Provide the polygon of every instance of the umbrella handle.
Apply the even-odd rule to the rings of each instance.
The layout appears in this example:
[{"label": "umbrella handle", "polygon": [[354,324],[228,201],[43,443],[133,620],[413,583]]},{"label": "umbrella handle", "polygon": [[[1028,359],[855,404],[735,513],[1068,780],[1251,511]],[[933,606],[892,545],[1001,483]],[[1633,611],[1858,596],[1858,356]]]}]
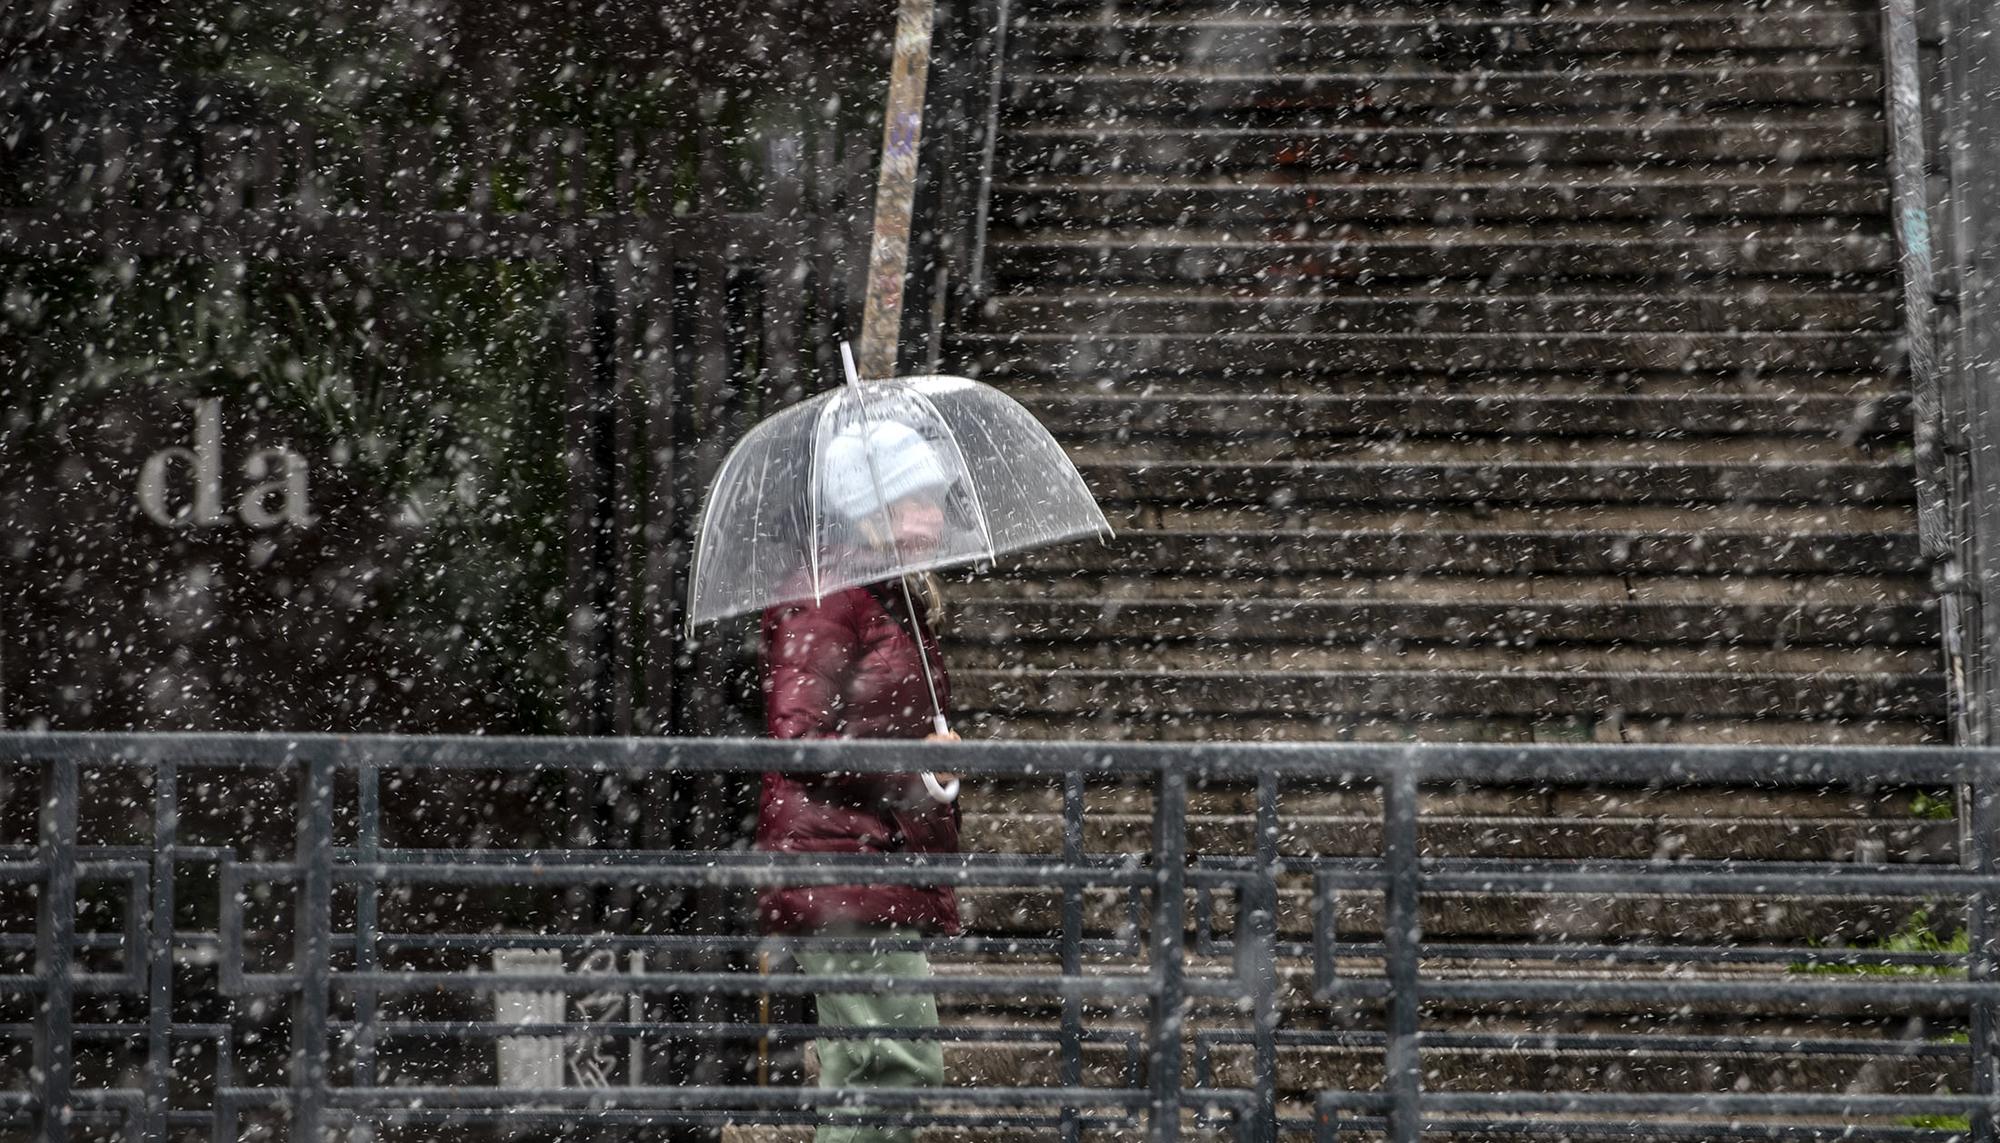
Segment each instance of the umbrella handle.
[{"label": "umbrella handle", "polygon": [[840,343],[840,350],[845,378],[848,385],[858,388],[861,380],[854,356],[849,343],[843,339]]},{"label": "umbrella handle", "polygon": [[938,734],[949,734],[950,730],[943,711],[935,679],[931,670],[929,658],[916,617],[916,608],[906,574],[898,577],[911,627],[911,638],[916,643],[918,656],[927,690],[933,706],[933,723]]},{"label": "umbrella handle", "polygon": [[957,799],[961,785],[960,778],[954,777],[949,782],[941,783],[933,772],[924,772],[921,777],[923,783],[933,800],[942,804],[949,805]]}]

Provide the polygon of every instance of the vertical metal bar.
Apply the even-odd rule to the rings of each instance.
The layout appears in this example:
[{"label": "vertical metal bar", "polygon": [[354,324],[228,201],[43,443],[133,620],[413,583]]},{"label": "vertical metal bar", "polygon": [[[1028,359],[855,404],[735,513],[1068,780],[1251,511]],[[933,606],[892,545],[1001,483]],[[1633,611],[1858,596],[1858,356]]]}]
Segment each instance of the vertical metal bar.
[{"label": "vertical metal bar", "polygon": [[[604,572],[599,560],[602,503],[597,438],[602,397],[597,381],[592,274],[587,256],[573,245],[563,253],[565,275],[563,298],[567,371],[564,456],[567,481],[565,543],[568,617],[566,622],[568,684],[564,705],[566,729],[575,734],[601,734],[604,658],[601,653],[604,624],[608,622],[601,597]],[[571,807],[571,814],[581,813],[581,807]]]},{"label": "vertical metal bar", "polygon": [[855,209],[864,195],[873,151],[863,130],[843,132],[841,148],[843,189],[850,206],[844,217],[846,228],[842,248],[845,273],[842,291],[849,310],[848,320],[852,322],[860,313],[855,307],[864,307],[869,288],[868,263],[860,254],[870,246],[870,226],[866,211]]},{"label": "vertical metal bar", "polygon": [[[1995,782],[1995,763],[1982,761],[1971,789],[1969,804],[1960,811],[1971,819],[1967,851],[1960,858],[1982,877],[1993,876],[2000,853],[2000,783]],[[1972,1087],[1975,1095],[1990,1097],[2000,1090],[2000,1075],[1996,1075],[1996,1061],[2000,1061],[2000,1013],[1993,1001],[1981,999],[1971,1003],[1969,1036],[1972,1060]],[[1982,887],[1974,892],[1972,914],[1969,919],[1971,955],[1967,974],[1971,981],[1990,981],[2000,975],[2000,896]],[[1976,1143],[1993,1143],[2000,1134],[1991,1115],[1974,1116],[1973,1137]]]},{"label": "vertical metal bar", "polygon": [[332,838],[334,759],[325,749],[314,749],[300,768],[296,858],[301,876],[295,912],[294,970],[299,984],[293,1007],[290,1073],[294,1112],[294,1143],[319,1143],[326,1102],[332,901]]},{"label": "vertical metal bar", "polygon": [[836,123],[820,121],[809,127],[813,138],[810,195],[814,324],[809,352],[816,367],[825,346],[848,334],[849,303],[841,270],[844,230],[836,220],[845,218],[846,189],[840,143],[843,137]]},{"label": "vertical metal bar", "polygon": [[[606,398],[598,363],[600,347],[597,326],[596,267],[581,234],[586,149],[577,131],[566,132],[568,148],[558,148],[554,134],[543,133],[536,155],[553,157],[547,197],[548,209],[562,220],[561,227],[567,379],[565,409],[567,641],[568,686],[563,709],[568,731],[581,735],[603,734],[609,729],[608,702],[613,663],[609,636],[614,619],[606,590],[615,573],[607,565],[605,537],[613,507],[605,492],[604,417]],[[599,781],[581,771],[569,771],[565,785],[565,843],[574,850],[598,845],[603,810]],[[564,890],[564,923],[571,932],[589,926],[596,903],[593,888],[573,884]]]},{"label": "vertical metal bar", "polygon": [[1969,406],[1966,430],[1968,566],[1962,571],[1978,613],[1967,646],[1979,659],[1970,665],[1967,701],[1979,741],[1991,743],[2000,713],[2000,676],[1992,659],[2000,645],[2000,515],[2000,6],[1959,0],[1951,5],[1951,29],[1945,38],[1950,56],[1950,145],[1954,261],[1960,272],[1958,342],[1955,361]]},{"label": "vertical metal bar", "polygon": [[610,606],[608,650],[611,693],[608,701],[609,732],[626,737],[635,732],[635,693],[632,660],[636,644],[637,602],[641,589],[634,584],[634,552],[642,519],[637,483],[642,466],[636,451],[645,400],[634,351],[638,344],[629,320],[632,268],[629,258],[614,250],[612,261],[614,270],[601,303],[608,310],[601,323],[609,329],[609,354],[615,361],[608,394],[609,474],[605,575],[611,579],[606,593]]},{"label": "vertical metal bar", "polygon": [[[608,343],[602,356],[608,361],[604,434],[608,437],[603,574],[608,580],[605,592],[609,606],[607,731],[629,737],[637,729],[636,690],[633,669],[644,584],[636,581],[634,557],[644,519],[637,483],[644,466],[636,448],[645,416],[645,393],[639,353],[642,340],[633,303],[636,264],[641,258],[634,236],[628,233],[602,251],[603,292],[597,296],[598,327]],[[626,849],[635,847],[643,805],[639,794],[643,776],[632,772],[605,780],[605,797],[611,846]],[[637,193],[632,157],[637,155],[627,131],[615,133],[612,211],[630,212]],[[605,921],[616,931],[629,931],[634,921],[637,887],[624,881],[610,887]]]},{"label": "vertical metal bar", "polygon": [[175,897],[174,881],[178,819],[178,767],[173,761],[160,762],[154,772],[152,881],[147,944],[148,974],[148,1054],[145,1070],[146,1097],[143,1135],[149,1139],[164,1139],[172,1073],[173,1049],[173,944]]},{"label": "vertical metal bar", "polygon": [[[676,252],[669,239],[661,235],[647,253],[634,298],[629,299],[636,335],[630,351],[639,355],[639,385],[643,394],[647,464],[646,510],[642,533],[646,547],[641,608],[645,619],[645,697],[638,729],[643,733],[664,735],[675,733],[677,659],[682,642],[678,578],[685,525],[677,482],[680,478],[678,420],[673,344],[673,263]],[[654,784],[665,780],[655,773],[647,779]]]},{"label": "vertical metal bar", "polygon": [[1277,1136],[1277,1066],[1276,1031],[1279,1018],[1276,969],[1278,840],[1280,835],[1277,776],[1266,772],[1258,776],[1253,850],[1256,862],[1255,878],[1245,885],[1237,927],[1237,972],[1253,989],[1253,1045],[1255,1064],[1252,1073],[1257,1101],[1255,1120],[1247,1136],[1262,1143],[1275,1143]]},{"label": "vertical metal bar", "polygon": [[[674,357],[674,246],[664,231],[654,231],[642,251],[642,265],[633,284],[634,294],[621,303],[628,312],[634,336],[621,352],[634,356],[646,454],[644,512],[641,525],[643,582],[639,611],[642,618],[644,693],[636,712],[635,729],[644,734],[674,734],[679,706],[676,661],[682,644],[679,577],[687,523],[681,518],[679,444]],[[641,786],[645,812],[640,825],[641,844],[650,851],[670,847],[674,827],[670,812],[673,777],[657,770],[648,770]],[[666,897],[657,890],[643,893],[639,904],[645,931],[657,931],[666,913]],[[670,1058],[673,1045],[664,1042],[656,1057]]]},{"label": "vertical metal bar", "polygon": [[1937,562],[1934,580],[1946,589],[1940,602],[1944,631],[1940,649],[1953,722],[1961,739],[1973,724],[1966,692],[1964,612],[1955,587],[1962,579],[1952,518],[1952,493],[1947,477],[1945,416],[1939,376],[1936,334],[1939,326],[1925,118],[1925,100],[1916,0],[1883,0],[1881,22],[1894,227],[1900,251],[1907,375],[1909,379],[1920,549],[1926,558]]},{"label": "vertical metal bar", "polygon": [[976,64],[971,36],[977,9],[986,0],[935,0],[931,52],[939,63],[922,111],[923,135],[919,148],[911,209],[911,248],[908,254],[898,338],[898,368],[922,374],[940,373],[948,302],[962,267],[964,212],[968,202],[962,168],[974,145],[968,129],[969,84]]},{"label": "vertical metal bar", "polygon": [[998,139],[1012,0],[996,0],[991,69],[989,75],[976,199],[972,220],[974,228],[969,270],[964,286],[969,310],[982,302],[989,292],[985,268],[989,220],[992,204],[992,183]]},{"label": "vertical metal bar", "polygon": [[1383,787],[1384,810],[1384,857],[1388,872],[1383,930],[1389,992],[1385,1087],[1392,1100],[1388,1136],[1392,1143],[1416,1143],[1421,1133],[1421,1077],[1418,980],[1421,938],[1419,912],[1418,762],[1413,752],[1385,776]]},{"label": "vertical metal bar", "polygon": [[[694,399],[690,414],[692,464],[685,476],[692,495],[700,496],[735,440],[732,419],[738,396],[734,384],[731,344],[730,236],[717,226],[708,227],[696,253],[693,362]],[[726,711],[724,671],[729,651],[712,630],[694,650],[694,685],[682,687],[689,700],[681,732],[702,735],[721,734]],[[719,131],[706,127],[701,134],[698,176],[701,186],[698,210],[719,222],[724,215]],[[698,782],[719,791],[722,783],[705,778]]]},{"label": "vertical metal bar", "polygon": [[[1084,862],[1084,779],[1080,771],[1067,771],[1063,780],[1063,864],[1073,870]],[[1082,1085],[1082,998],[1073,993],[1063,996],[1061,1024],[1061,1084],[1067,1089]],[[1062,974],[1067,978],[1080,977],[1082,970],[1083,890],[1077,885],[1065,885],[1062,898]],[[1081,1137],[1081,1121],[1075,1106],[1062,1108],[1062,1143],[1078,1143]]]},{"label": "vertical metal bar", "polygon": [[1155,1143],[1176,1143],[1179,1137],[1182,1096],[1182,1040],[1186,1001],[1184,992],[1187,775],[1177,756],[1163,757],[1157,781],[1153,828],[1154,881],[1150,934],[1152,971],[1155,983],[1154,1004],[1149,1030],[1149,1076],[1151,1091],[1151,1140]]},{"label": "vertical metal bar", "polygon": [[1919,530],[1924,553],[1936,557],[1949,551],[1948,518],[1937,473],[1939,460],[1941,415],[1936,376],[1933,244],[1928,206],[1928,183],[1918,34],[1915,0],[1884,0],[1881,16],[1894,224],[1900,252],[1907,362],[1911,391],[1919,506]]},{"label": "vertical metal bar", "polygon": [[37,1117],[36,1137],[44,1143],[61,1143],[69,1138],[74,1072],[73,1011],[77,880],[76,859],[79,789],[78,764],[73,757],[65,756],[44,764],[39,856],[43,865],[44,889],[38,912],[36,974],[44,991],[33,1038]]},{"label": "vertical metal bar", "polygon": [[804,396],[804,371],[801,367],[800,335],[804,309],[804,285],[809,266],[806,231],[803,225],[804,184],[802,174],[804,136],[794,127],[789,126],[772,140],[767,150],[769,174],[766,211],[771,223],[772,245],[768,248],[764,316],[765,369],[767,392],[763,394],[765,412],[794,403]]},{"label": "vertical metal bar", "polygon": [[[695,404],[690,422],[693,426],[691,488],[696,496],[706,488],[741,429],[736,360],[733,355],[731,268],[734,235],[711,225],[697,253],[697,291],[693,316]],[[734,649],[712,629],[695,651],[695,669],[681,687],[690,700],[681,731],[710,735],[722,733],[727,722],[727,672]],[[690,775],[688,817],[682,824],[681,841],[689,849],[722,850],[735,840],[726,811],[733,774]],[[712,123],[703,126],[697,168],[700,189],[699,212],[718,221],[725,216],[722,169],[723,133]],[[713,886],[696,887],[694,931],[704,933],[727,931],[736,901],[729,890]],[[695,1054],[688,1080],[699,1085],[725,1082],[738,1061],[716,1051]],[[704,993],[691,1004],[692,1019],[724,1023],[736,1018],[729,998]],[[698,971],[725,971],[731,966],[728,954],[701,951],[692,958]]]},{"label": "vertical metal bar", "polygon": [[[380,850],[380,783],[378,767],[370,764],[356,768],[358,817],[356,857],[366,867],[375,864]],[[352,1083],[368,1089],[377,1086],[377,1026],[379,999],[373,992],[355,998],[356,1022]],[[377,967],[377,934],[379,910],[379,886],[372,878],[356,885],[354,968],[359,973],[373,972]]]}]

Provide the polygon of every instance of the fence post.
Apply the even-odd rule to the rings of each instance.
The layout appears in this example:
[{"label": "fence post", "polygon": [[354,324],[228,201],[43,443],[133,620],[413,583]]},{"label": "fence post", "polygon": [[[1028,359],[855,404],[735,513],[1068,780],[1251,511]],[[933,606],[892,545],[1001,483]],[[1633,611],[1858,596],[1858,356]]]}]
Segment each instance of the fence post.
[{"label": "fence post", "polygon": [[1156,987],[1149,1031],[1149,1078],[1152,1098],[1150,1139],[1155,1143],[1177,1143],[1182,1095],[1182,1035],[1185,1016],[1184,978],[1187,775],[1178,757],[1163,758],[1157,781],[1153,828],[1154,891],[1151,921],[1151,967]]},{"label": "fence post", "polygon": [[[1063,863],[1073,871],[1084,862],[1083,822],[1085,805],[1082,772],[1069,771],[1064,774],[1063,809]],[[1072,992],[1062,998],[1061,1037],[1062,1058],[1061,1083],[1071,1090],[1082,1085],[1082,996]],[[1083,888],[1073,884],[1064,885],[1062,901],[1062,973],[1067,980],[1079,979],[1082,972]],[[1062,1143],[1079,1143],[1082,1126],[1075,1106],[1062,1108]]]},{"label": "fence post", "polygon": [[326,1100],[330,966],[332,808],[334,764],[333,752],[322,746],[311,749],[300,771],[296,861],[300,876],[296,907],[294,968],[299,986],[294,1002],[291,1033],[292,1047],[290,1075],[294,1107],[294,1143],[319,1143]]},{"label": "fence post", "polygon": [[1253,998],[1253,1079],[1257,1101],[1252,1128],[1246,1137],[1264,1143],[1277,1143],[1276,1027],[1279,1021],[1276,956],[1278,896],[1277,883],[1279,824],[1277,778],[1265,772],[1258,777],[1253,851],[1256,869],[1242,886],[1236,933],[1236,975],[1250,984]]},{"label": "fence post", "polygon": [[999,111],[1004,92],[1011,0],[995,0],[992,54],[986,85],[980,141],[975,198],[971,214],[972,233],[968,268],[962,279],[963,300],[957,309],[962,319],[974,316],[988,293],[986,265],[989,219],[992,201],[992,186],[999,128]]},{"label": "fence post", "polygon": [[1385,1086],[1391,1099],[1388,1137],[1392,1143],[1417,1143],[1422,1132],[1418,981],[1421,938],[1419,912],[1418,761],[1413,752],[1397,763],[1384,779],[1384,856],[1388,872],[1383,929],[1389,995]]},{"label": "fence post", "polygon": [[1936,369],[1935,334],[1936,318],[1932,228],[1928,206],[1929,186],[1925,146],[1924,101],[1915,0],[1883,0],[1882,25],[1892,201],[1903,288],[1907,370],[1910,379],[1920,542],[1926,557],[1943,556],[1951,550],[1950,521],[1939,474],[1942,417]]},{"label": "fence post", "polygon": [[[1974,771],[1974,783],[1962,789],[1969,794],[1969,806],[1961,806],[1961,815],[1970,821],[1962,839],[1969,849],[1960,856],[1980,877],[1993,877],[2000,854],[2000,812],[1994,780],[1995,762],[1983,756]],[[1996,1075],[1996,1057],[2000,1057],[2000,1012],[1993,1001],[1981,998],[1971,1004],[1969,1034],[1973,1093],[1990,1099],[2000,1088]],[[1989,984],[2000,975],[2000,900],[1984,886],[1974,892],[1970,931],[1969,980]],[[1981,1113],[1973,1116],[1972,1137],[1975,1143],[1994,1143],[1999,1136],[1992,1114]]]},{"label": "fence post", "polygon": [[1965,623],[1967,722],[1973,744],[1992,744],[2000,713],[2000,593],[2000,467],[2000,343],[2000,273],[1995,270],[1994,255],[2000,247],[2000,103],[2000,9],[1978,0],[1949,0],[1946,151],[1951,183],[1952,263],[1957,272],[1958,317],[1953,358],[1954,388],[1964,395],[1964,550],[1968,554],[1960,575],[1969,616]]},{"label": "fence post", "polygon": [[[357,767],[357,860],[371,866],[378,860],[380,843],[380,777],[378,767],[372,763]],[[355,997],[355,1031],[352,1083],[365,1089],[378,1086],[377,1051],[377,1021],[379,1005],[377,995],[370,993]],[[353,965],[357,972],[367,973],[377,970],[377,937],[380,886],[372,879],[356,885]]]},{"label": "fence post", "polygon": [[45,991],[34,1028],[33,1051],[37,1096],[37,1138],[45,1143],[61,1143],[68,1139],[73,1109],[71,1100],[74,1069],[73,1010],[77,880],[76,859],[79,778],[76,758],[67,754],[44,764],[39,854],[43,866],[44,889],[38,910],[36,976]]},{"label": "fence post", "polygon": [[148,1024],[148,1055],[145,1074],[146,1092],[144,1138],[165,1140],[172,1068],[173,942],[175,898],[174,883],[178,820],[178,766],[170,760],[159,763],[154,774],[152,881],[147,944]]}]

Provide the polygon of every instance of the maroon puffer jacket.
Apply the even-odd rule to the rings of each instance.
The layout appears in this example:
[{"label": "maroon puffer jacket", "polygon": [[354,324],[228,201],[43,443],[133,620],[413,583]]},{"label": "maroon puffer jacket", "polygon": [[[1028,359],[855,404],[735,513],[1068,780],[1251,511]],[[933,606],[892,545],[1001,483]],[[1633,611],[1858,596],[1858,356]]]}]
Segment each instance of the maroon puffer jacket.
[{"label": "maroon puffer jacket", "polygon": [[[775,738],[922,738],[932,731],[932,709],[912,631],[921,632],[922,653],[929,656],[941,699],[948,710],[949,684],[937,643],[921,613],[911,622],[899,586],[874,585],[837,591],[816,605],[809,600],[767,609],[762,624],[762,679],[768,732]],[[757,836],[759,850],[794,853],[957,853],[959,806],[937,804],[915,773],[768,773],[764,775]],[[949,886],[877,884],[798,887],[765,890],[760,897],[760,917],[767,932],[797,934],[838,926],[906,926],[953,935],[960,930],[956,896]]]}]

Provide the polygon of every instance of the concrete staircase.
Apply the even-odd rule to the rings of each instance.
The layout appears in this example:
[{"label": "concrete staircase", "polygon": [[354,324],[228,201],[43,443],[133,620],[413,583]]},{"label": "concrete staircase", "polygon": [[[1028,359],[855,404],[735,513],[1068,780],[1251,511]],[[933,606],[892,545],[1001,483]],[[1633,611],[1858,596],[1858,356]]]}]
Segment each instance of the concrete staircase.
[{"label": "concrete staircase", "polygon": [[[949,651],[968,735],[1012,737],[1902,743],[1934,741],[1943,715],[1937,610],[1917,553],[1873,2],[1435,0],[1429,3],[1016,0],[991,227],[992,296],[948,359],[1013,393],[1061,435],[1121,530],[1116,542],[1038,552],[953,587]],[[1769,1005],[1515,1005],[1436,1004],[1426,1010],[1430,1089],[1966,1091],[1967,1076],[1940,1028],[1869,1013]],[[1913,814],[1909,791],[1875,795],[1499,790],[1433,792],[1423,844],[1436,855],[1950,861],[1959,827]],[[1879,941],[1911,923],[1910,903],[1869,898],[1595,898],[1434,894],[1423,901],[1425,933],[1459,942],[1644,940],[1771,949],[1773,959],[1697,971],[1727,978],[1782,978],[1799,969],[1778,950]],[[1288,960],[1278,1092],[1293,1116],[1321,1089],[1380,1085],[1380,1011],[1313,1003],[1305,960]],[[1058,851],[1060,797],[1048,787],[1001,783],[967,790],[967,847],[988,852]],[[1379,853],[1378,811],[1370,795],[1294,789],[1283,804],[1283,853]],[[1060,931],[1059,892],[1032,888],[965,892],[966,912],[983,935],[1048,936]],[[1053,1046],[976,1044],[949,1049],[956,1083],[1055,1083]],[[1206,1035],[1188,1078],[1249,1083],[1243,1013],[1218,1005],[1195,1014]],[[1093,788],[1092,851],[1144,853],[1151,814],[1143,792]],[[1247,853],[1253,820],[1244,790],[1199,793],[1191,837],[1199,853]],[[944,998],[950,1022],[1056,1029],[1055,1007]],[[1660,970],[1545,961],[1465,963],[1465,973],[1580,979]],[[1087,934],[1131,935],[1131,903],[1100,893],[1084,901]],[[1140,1082],[1110,1041],[1088,1046],[1086,1083]],[[1365,943],[1379,927],[1379,897],[1344,899],[1338,928]],[[1288,883],[1280,896],[1281,940],[1307,939],[1307,889]],[[1138,1011],[1092,1011],[1093,1030],[1138,1027]],[[1722,1053],[1674,1037],[1734,1036]],[[1231,903],[1214,901],[1207,915],[1226,932]],[[1134,971],[1113,955],[1090,971]]]},{"label": "concrete staircase", "polygon": [[985,733],[1017,736],[1926,741],[1942,711],[1936,611],[1917,562],[1879,92],[1872,4],[1628,3],[1220,4],[1205,0],[1017,2],[991,229],[992,297],[952,358],[1026,401],[1063,436],[1123,533],[1111,546],[1071,545],[955,588],[954,679]]}]

